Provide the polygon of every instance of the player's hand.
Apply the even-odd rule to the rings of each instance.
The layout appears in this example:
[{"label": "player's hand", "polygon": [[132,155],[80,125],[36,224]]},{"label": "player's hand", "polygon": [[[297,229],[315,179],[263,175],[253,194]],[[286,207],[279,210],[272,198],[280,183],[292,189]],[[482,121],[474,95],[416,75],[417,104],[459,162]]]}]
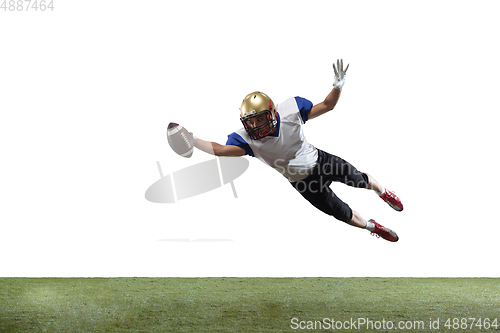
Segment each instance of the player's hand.
[{"label": "player's hand", "polygon": [[335,79],[333,84],[333,88],[341,90],[345,82],[346,74],[349,64],[347,66],[344,70],[343,67],[343,60],[341,60],[343,59],[337,60],[337,69],[334,62],[333,67],[335,74]]}]

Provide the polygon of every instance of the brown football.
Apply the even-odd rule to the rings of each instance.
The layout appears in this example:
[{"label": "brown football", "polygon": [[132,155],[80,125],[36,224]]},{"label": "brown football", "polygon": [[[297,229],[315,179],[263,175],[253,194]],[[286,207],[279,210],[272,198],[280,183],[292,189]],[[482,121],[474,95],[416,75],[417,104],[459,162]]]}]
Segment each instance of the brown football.
[{"label": "brown football", "polygon": [[169,123],[167,130],[167,136],[169,144],[174,151],[181,156],[188,158],[192,156],[194,148],[194,137],[187,129],[180,125],[176,123]]}]

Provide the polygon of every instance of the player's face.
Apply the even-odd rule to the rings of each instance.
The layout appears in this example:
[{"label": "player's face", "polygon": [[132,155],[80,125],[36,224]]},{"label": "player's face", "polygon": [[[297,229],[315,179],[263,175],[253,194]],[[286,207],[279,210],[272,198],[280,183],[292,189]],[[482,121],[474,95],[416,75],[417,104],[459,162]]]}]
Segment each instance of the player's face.
[{"label": "player's face", "polygon": [[248,127],[249,127],[256,130],[256,133],[257,137],[263,137],[269,134],[270,130],[270,128],[267,117],[266,115],[260,115],[253,117],[245,121]]},{"label": "player's face", "polygon": [[246,123],[251,129],[256,128],[264,124],[267,120],[266,116],[262,115],[258,115],[260,116],[253,117],[247,120],[246,119]]}]

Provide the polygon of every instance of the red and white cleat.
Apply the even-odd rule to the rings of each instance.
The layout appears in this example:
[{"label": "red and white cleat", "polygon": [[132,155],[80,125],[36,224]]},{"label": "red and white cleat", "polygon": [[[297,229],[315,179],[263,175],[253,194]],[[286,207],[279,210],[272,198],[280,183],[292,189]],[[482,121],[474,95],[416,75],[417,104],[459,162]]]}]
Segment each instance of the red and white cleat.
[{"label": "red and white cleat", "polygon": [[397,242],[399,239],[398,235],[392,230],[388,228],[381,225],[372,219],[368,221],[371,222],[375,225],[375,229],[371,234],[378,237],[381,237],[386,240],[393,242]]},{"label": "red and white cleat", "polygon": [[383,200],[396,211],[401,211],[403,210],[403,206],[400,199],[393,192],[386,189],[385,189],[384,193],[379,197]]}]

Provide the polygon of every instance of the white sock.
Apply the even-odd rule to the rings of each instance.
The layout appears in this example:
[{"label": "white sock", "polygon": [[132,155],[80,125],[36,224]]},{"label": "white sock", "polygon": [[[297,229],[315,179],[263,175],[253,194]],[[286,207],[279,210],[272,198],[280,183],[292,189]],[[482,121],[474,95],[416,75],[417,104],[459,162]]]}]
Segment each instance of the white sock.
[{"label": "white sock", "polygon": [[365,229],[366,229],[372,232],[375,230],[375,224],[369,221],[365,222],[367,223]]}]

